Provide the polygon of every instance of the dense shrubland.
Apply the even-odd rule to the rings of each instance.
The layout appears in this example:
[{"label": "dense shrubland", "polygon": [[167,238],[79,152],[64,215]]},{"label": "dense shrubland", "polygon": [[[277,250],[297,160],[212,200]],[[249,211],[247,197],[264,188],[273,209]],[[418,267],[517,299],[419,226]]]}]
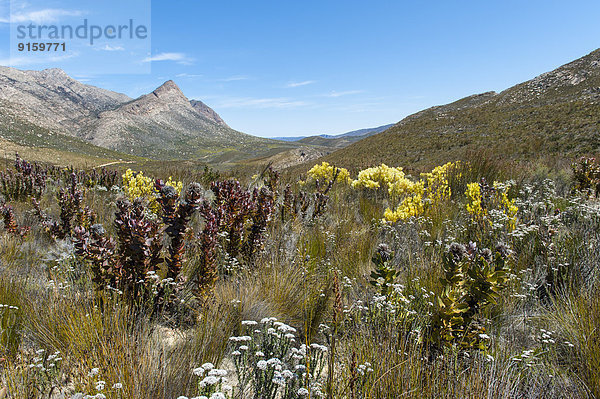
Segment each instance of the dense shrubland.
[{"label": "dense shrubland", "polygon": [[445,164],[413,177],[400,168],[383,165],[367,168],[354,175],[327,163],[316,165],[303,178],[285,179],[269,166],[250,178],[228,179],[206,169],[202,175],[178,173],[176,178],[128,170],[124,172],[64,170],[17,159],[15,164],[0,173],[0,217],[0,343],[2,372],[0,398],[64,397],[129,398],[399,398],[487,398],[600,397],[600,315],[599,284],[600,210],[596,199],[600,168],[594,159],[582,158],[568,171],[549,170],[541,166],[504,168],[484,158]]}]

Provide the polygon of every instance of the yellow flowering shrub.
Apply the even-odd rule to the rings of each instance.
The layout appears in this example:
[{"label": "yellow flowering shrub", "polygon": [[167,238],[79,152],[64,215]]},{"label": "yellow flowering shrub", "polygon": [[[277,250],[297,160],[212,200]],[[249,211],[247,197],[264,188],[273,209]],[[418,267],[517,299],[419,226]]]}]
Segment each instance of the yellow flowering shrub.
[{"label": "yellow flowering shrub", "polygon": [[401,168],[388,167],[387,165],[383,164],[379,166],[365,169],[359,172],[357,179],[352,182],[352,187],[355,189],[361,188],[372,189],[376,189],[384,187],[390,190],[392,185],[403,180],[407,180]]},{"label": "yellow flowering shrub", "polygon": [[333,179],[337,170],[339,170],[339,174],[337,175],[336,182],[344,183],[350,181],[350,178],[348,170],[344,168],[338,168],[332,165],[327,162],[323,162],[320,164],[314,165],[308,172],[308,176],[313,179],[321,182],[325,184],[329,184]]},{"label": "yellow flowering shrub", "polygon": [[510,200],[508,197],[508,191],[510,187],[510,184],[505,184],[495,181],[493,185],[496,194],[499,207],[507,217],[509,221],[508,226],[511,231],[516,227],[516,217],[518,210],[515,199]]},{"label": "yellow flowering shrub", "polygon": [[400,202],[394,210],[390,208],[385,210],[384,219],[391,222],[408,219],[409,217],[422,215],[427,209],[431,209],[450,197],[451,193],[448,178],[449,171],[456,167],[457,163],[450,163],[434,168],[431,172],[422,174],[421,179],[416,182],[408,178],[400,167],[390,167],[384,164],[376,167],[366,169],[359,172],[357,179],[352,182],[352,187],[356,189],[362,188],[369,189],[375,189],[386,188],[392,204]]},{"label": "yellow flowering shrub", "polygon": [[459,166],[459,162],[453,163],[454,162],[449,162],[443,165],[435,167],[430,173],[422,173],[421,176],[426,182],[428,197],[433,203],[437,203],[443,200],[450,198],[451,194],[451,189],[449,185],[448,176],[449,172]]},{"label": "yellow flowering shrub", "polygon": [[483,216],[485,211],[482,207],[482,202],[481,189],[479,183],[467,183],[467,189],[465,193],[468,201],[466,207],[467,211],[473,216],[476,217]]},{"label": "yellow flowering shrub", "polygon": [[423,199],[424,191],[424,181],[412,183],[410,195],[405,197],[397,208],[393,211],[389,208],[385,209],[384,216],[385,220],[393,223],[399,220],[405,220],[413,216],[418,216],[423,214],[424,210],[424,203]]},{"label": "yellow flowering shrub", "polygon": [[[143,172],[135,172],[129,168],[127,171],[122,175],[123,183],[123,191],[130,200],[141,197],[147,200],[149,208],[153,211],[158,213],[159,205],[156,199],[156,193],[154,187],[154,179],[143,175]],[[183,187],[183,183],[172,179],[170,176],[165,184],[174,187],[179,194],[181,194]]]},{"label": "yellow flowering shrub", "polygon": [[516,225],[516,217],[518,210],[514,199],[510,200],[508,196],[508,191],[510,187],[510,183],[502,183],[494,181],[491,191],[488,187],[488,195],[486,195],[486,204],[482,202],[483,197],[481,185],[478,183],[468,183],[465,194],[467,198],[466,208],[473,219],[480,220],[486,220],[490,225],[494,223],[489,217],[491,210],[502,212],[508,221],[508,228],[512,231]]}]

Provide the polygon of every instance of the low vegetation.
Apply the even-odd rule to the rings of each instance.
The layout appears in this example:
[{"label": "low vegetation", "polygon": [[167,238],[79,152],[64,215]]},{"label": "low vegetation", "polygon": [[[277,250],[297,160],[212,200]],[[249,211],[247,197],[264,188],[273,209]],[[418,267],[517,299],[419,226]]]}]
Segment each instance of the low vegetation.
[{"label": "low vegetation", "polygon": [[55,168],[19,159],[0,172],[0,367],[0,398],[458,398],[600,398],[600,311],[599,288],[600,208],[597,198],[600,167],[594,158],[575,159],[571,168],[555,171],[539,165],[507,168],[484,157],[446,163],[414,176],[400,166],[379,165],[352,172],[328,163],[315,164],[306,176],[290,178],[268,166],[252,176],[227,177],[210,169],[85,170]]}]

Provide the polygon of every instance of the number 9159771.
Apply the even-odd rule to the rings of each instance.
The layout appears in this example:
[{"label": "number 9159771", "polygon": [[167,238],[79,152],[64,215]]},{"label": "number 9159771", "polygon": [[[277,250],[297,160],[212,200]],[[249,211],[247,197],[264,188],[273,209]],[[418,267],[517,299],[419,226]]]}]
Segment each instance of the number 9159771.
[{"label": "number 9159771", "polygon": [[66,51],[66,47],[65,42],[60,43],[58,42],[25,42],[27,43],[20,42],[17,46],[18,51],[39,52],[48,52],[55,51],[53,52],[62,51]]}]

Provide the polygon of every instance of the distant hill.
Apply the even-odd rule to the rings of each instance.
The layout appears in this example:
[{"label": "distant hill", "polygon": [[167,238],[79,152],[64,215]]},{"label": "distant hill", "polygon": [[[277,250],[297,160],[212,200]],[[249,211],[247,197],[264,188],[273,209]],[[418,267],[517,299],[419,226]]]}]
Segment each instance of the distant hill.
[{"label": "distant hill", "polygon": [[526,82],[519,84],[499,93],[491,92],[470,96],[449,104],[430,108],[409,116],[384,132],[366,138],[325,156],[318,161],[325,160],[346,167],[357,168],[383,163],[415,167],[428,167],[448,161],[464,158],[474,151],[484,150],[508,160],[530,159],[542,156],[573,156],[581,154],[600,152],[600,49],[590,54]]},{"label": "distant hill", "polygon": [[309,136],[278,137],[272,138],[274,139],[284,141],[299,141],[304,139],[323,138],[330,139],[334,139],[348,137],[354,137],[361,136],[366,137],[373,134],[379,133],[393,126],[395,124],[389,124],[373,128],[369,128],[351,131],[346,133],[335,135],[324,134]]},{"label": "distant hill", "polygon": [[157,159],[194,159],[208,162],[229,163],[260,156],[266,156],[297,147],[296,144],[251,136],[229,128],[216,112],[199,100],[188,100],[173,81],[168,81],[152,92],[133,100],[125,95],[78,82],[59,69],[51,69],[40,71],[22,71],[14,68],[0,67],[0,138],[23,145],[53,148],[65,151],[85,151],[101,154],[104,150]]},{"label": "distant hill", "polygon": [[327,135],[325,134],[319,135],[319,137],[328,138],[355,137],[361,136],[364,137],[385,131],[395,124],[388,124],[373,128],[369,128],[352,131],[345,133],[337,135]]}]

